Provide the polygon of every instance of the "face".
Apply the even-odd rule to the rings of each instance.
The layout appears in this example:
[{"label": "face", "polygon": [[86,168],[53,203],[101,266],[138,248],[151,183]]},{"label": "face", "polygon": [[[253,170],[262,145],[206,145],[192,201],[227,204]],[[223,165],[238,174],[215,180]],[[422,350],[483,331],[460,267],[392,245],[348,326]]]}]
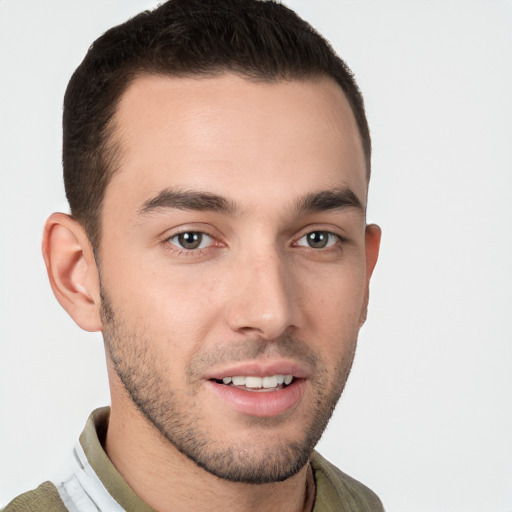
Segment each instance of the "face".
[{"label": "face", "polygon": [[138,410],[172,445],[210,473],[229,480],[256,483],[283,480],[305,465],[327,422],[342,391],[354,354],[358,331],[365,316],[369,275],[376,259],[367,248],[378,245],[378,237],[365,226],[366,179],[363,155],[355,121],[341,89],[329,80],[256,83],[228,74],[216,78],[183,79],[151,76],[137,79],[122,97],[116,119],[116,137],[121,156],[120,167],[108,187],[104,199],[100,253],[103,331],[111,366]]}]

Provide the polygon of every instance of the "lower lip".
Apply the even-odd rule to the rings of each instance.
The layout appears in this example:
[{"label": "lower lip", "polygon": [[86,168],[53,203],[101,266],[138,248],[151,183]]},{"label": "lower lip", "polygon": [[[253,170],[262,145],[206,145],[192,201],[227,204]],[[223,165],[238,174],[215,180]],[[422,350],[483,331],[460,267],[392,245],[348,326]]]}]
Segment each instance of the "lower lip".
[{"label": "lower lip", "polygon": [[260,417],[273,417],[284,413],[296,406],[303,396],[305,389],[305,379],[297,379],[293,383],[286,387],[275,391],[247,391],[231,386],[224,385],[213,381],[207,381],[206,383],[213,392],[225,403],[232,409],[243,414]]}]

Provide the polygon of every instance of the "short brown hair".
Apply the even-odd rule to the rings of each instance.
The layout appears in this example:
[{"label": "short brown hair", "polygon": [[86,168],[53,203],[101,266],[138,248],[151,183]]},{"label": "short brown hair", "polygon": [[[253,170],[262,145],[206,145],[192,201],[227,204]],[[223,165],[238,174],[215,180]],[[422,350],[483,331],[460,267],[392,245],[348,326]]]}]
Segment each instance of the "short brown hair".
[{"label": "short brown hair", "polygon": [[124,23],[109,30],[94,42],[69,82],[64,101],[63,128],[63,162],[65,187],[72,214],[84,227],[93,246],[99,248],[101,228],[101,208],[105,190],[116,168],[116,149],[112,143],[113,119],[121,96],[133,80],[142,74],[155,74],[175,76],[213,76],[228,71],[256,80],[267,81],[315,78],[325,76],[333,78],[342,88],[353,111],[361,137],[368,177],[370,172],[371,143],[362,96],[349,68],[334,52],[328,42],[294,12],[278,2],[259,0],[170,0],[151,11],[145,11]]}]

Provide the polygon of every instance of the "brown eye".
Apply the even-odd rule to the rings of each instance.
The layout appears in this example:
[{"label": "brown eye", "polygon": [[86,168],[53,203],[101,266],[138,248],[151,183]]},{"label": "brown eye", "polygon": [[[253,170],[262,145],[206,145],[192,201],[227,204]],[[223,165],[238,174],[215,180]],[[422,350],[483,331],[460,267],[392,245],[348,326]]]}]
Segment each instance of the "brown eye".
[{"label": "brown eye", "polygon": [[191,250],[200,249],[207,247],[212,243],[212,238],[205,233],[199,232],[184,232],[176,235],[168,239],[169,243],[181,249]]},{"label": "brown eye", "polygon": [[329,247],[335,244],[339,237],[333,233],[326,231],[313,231],[308,233],[299,239],[296,243],[296,245],[303,246],[307,246],[314,249],[321,249]]}]

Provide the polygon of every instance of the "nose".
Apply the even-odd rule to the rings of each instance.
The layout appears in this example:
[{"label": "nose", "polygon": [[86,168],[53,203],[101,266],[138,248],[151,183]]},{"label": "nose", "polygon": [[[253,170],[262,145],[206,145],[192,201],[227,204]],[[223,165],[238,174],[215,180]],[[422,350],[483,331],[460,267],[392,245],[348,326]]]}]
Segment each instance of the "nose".
[{"label": "nose", "polygon": [[256,255],[246,256],[242,262],[237,262],[235,271],[232,275],[233,280],[230,285],[234,288],[228,314],[228,324],[233,331],[249,335],[259,336],[271,341],[287,333],[299,324],[299,293],[300,283],[296,282],[291,269],[274,248]]}]

